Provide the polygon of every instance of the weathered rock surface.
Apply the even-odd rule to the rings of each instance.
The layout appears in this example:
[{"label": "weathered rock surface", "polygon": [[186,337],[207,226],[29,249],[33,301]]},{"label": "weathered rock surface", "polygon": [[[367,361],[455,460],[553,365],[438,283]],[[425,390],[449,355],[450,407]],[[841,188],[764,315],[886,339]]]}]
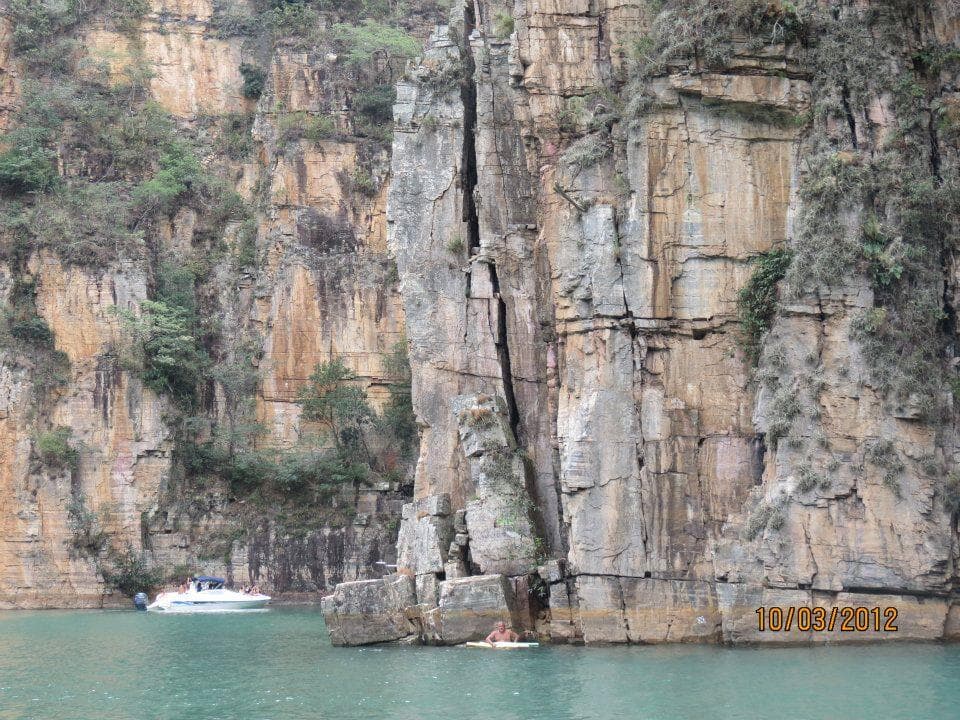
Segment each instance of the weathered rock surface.
[{"label": "weathered rock surface", "polygon": [[[942,503],[943,481],[958,454],[952,420],[926,418],[915,400],[893,403],[870,381],[869,364],[855,338],[857,319],[880,302],[863,274],[789,298],[784,291],[756,372],[742,351],[736,298],[754,271],[753,259],[775,248],[798,248],[808,237],[810,156],[817,152],[806,118],[825,103],[813,58],[794,46],[751,44],[735,37],[723,63],[674,57],[641,89],[628,83],[625,58],[632,41],[649,34],[656,12],[649,2],[515,2],[513,35],[499,38],[491,21],[500,6],[481,0],[433,35],[422,61],[400,86],[389,208],[390,241],[398,260],[416,379],[415,406],[425,426],[415,493],[449,492],[454,510],[466,510],[470,569],[524,576],[533,568],[492,556],[478,523],[498,525],[477,506],[490,502],[480,461],[487,445],[515,441],[528,460],[526,488],[542,526],[523,529],[552,557],[565,559],[564,571],[539,577],[549,590],[549,628],[554,638],[598,642],[748,641],[813,642],[834,639],[837,633],[759,633],[758,606],[902,606],[904,629],[877,639],[934,638],[957,634],[951,598],[956,586],[957,531]],[[859,162],[857,152],[882,152],[898,113],[888,96],[865,101],[867,121],[829,122],[824,131],[839,162]],[[956,42],[956,9],[938,2],[918,21],[917,37],[883,48],[885,63],[907,69],[910,42]],[[506,410],[483,437],[445,407],[482,408],[478,394]],[[842,18],[878,43],[877,17],[860,3]],[[954,75],[932,81],[934,105],[953,95]],[[453,68],[467,76],[466,90],[437,81]],[[498,489],[503,503],[514,491]]]},{"label": "weathered rock surface", "polygon": [[526,486],[526,470],[524,458],[518,451],[510,429],[498,403],[489,396],[457,396],[451,405],[459,421],[460,444],[467,461],[477,496],[465,504],[465,521],[467,533],[459,535],[463,541],[459,545],[468,546],[470,561],[484,574],[499,573],[510,575],[522,575],[531,571],[536,565],[536,534],[531,517],[533,507]]},{"label": "weathered rock surface", "polygon": [[169,464],[169,432],[162,421],[164,402],[119,368],[116,357],[104,352],[119,336],[119,320],[114,309],[135,307],[146,295],[144,274],[133,267],[122,267],[104,277],[95,278],[80,270],[67,268],[54,258],[45,255],[34,259],[33,270],[37,282],[36,306],[56,335],[57,348],[69,356],[71,367],[69,389],[58,398],[50,413],[51,425],[72,427],[81,450],[76,470],[38,467],[34,445],[34,388],[13,357],[4,357],[0,396],[0,509],[0,604],[16,607],[65,607],[99,605],[104,602],[102,585],[93,562],[74,548],[69,508],[82,497],[91,509],[99,510],[103,529],[123,537],[138,537],[141,532],[141,514],[151,509],[160,494],[164,473]]},{"label": "weathered rock surface", "polygon": [[521,620],[517,612],[513,590],[505,575],[479,575],[471,577],[445,581],[440,584],[439,613],[439,623],[440,635],[444,644],[455,644],[484,639],[499,621],[519,629]]},{"label": "weathered rock surface", "polygon": [[[292,533],[270,520],[254,523],[228,514],[229,493],[179,486],[171,403],[143,386],[120,357],[129,340],[118,311],[135,312],[151,290],[148,258],[97,268],[68,266],[46,251],[30,258],[25,270],[34,282],[37,312],[53,332],[55,344],[71,361],[66,385],[44,401],[20,361],[0,348],[0,607],[95,606],[124,600],[106,589],[94,557],[77,545],[76,512],[79,503],[114,548],[131,550],[165,572],[190,565],[244,584],[255,582],[272,594],[299,593],[314,599],[340,582],[380,576],[385,563],[395,563],[396,522],[405,496],[396,483],[341,493],[334,499],[348,521]],[[224,116],[250,122],[249,152],[236,159],[220,149],[205,159],[256,211],[252,229],[230,222],[213,230],[220,244],[233,247],[244,232],[253,232],[258,269],[236,275],[229,256],[218,250],[209,266],[212,310],[229,343],[248,344],[258,377],[256,396],[241,399],[266,431],[262,444],[291,447],[313,430],[301,421],[297,396],[315,365],[340,356],[377,408],[388,399],[386,357],[403,338],[404,320],[393,264],[386,254],[385,189],[386,154],[365,158],[375,186],[368,194],[358,192],[351,181],[365,149],[346,136],[317,143],[281,137],[285,113],[314,112],[349,104],[347,85],[329,81],[336,68],[281,43],[263,59],[241,36],[223,37],[215,21],[216,8],[253,9],[251,3],[213,3],[208,0],[152,0],[148,14],[133,28],[121,31],[100,14],[76,29],[81,66],[105,65],[113,83],[143,71],[149,96],[189,132],[215,133]],[[186,209],[160,221],[150,242],[156,251],[182,260],[203,245],[196,212]],[[27,75],[12,50],[11,25],[5,16],[0,23],[0,128],[20,106],[20,81]],[[38,462],[37,436],[54,427],[70,428],[80,457],[76,470],[50,470]],[[261,102],[244,96],[241,63],[262,64],[269,69]],[[207,426],[224,418],[224,394],[213,387]],[[0,261],[0,303],[9,300],[11,266]]]},{"label": "weathered rock surface", "polygon": [[721,615],[713,583],[697,581],[662,580],[647,578],[621,578],[606,576],[581,576],[577,578],[576,591],[579,607],[578,616],[583,639],[590,643],[633,642],[638,643],[691,642],[709,642],[718,640],[720,635]]},{"label": "weathered rock surface", "polygon": [[398,540],[398,566],[418,576],[443,572],[451,542],[454,538],[452,513],[449,494],[440,494],[426,497],[404,505],[402,510],[400,534]]},{"label": "weathered rock surface", "polygon": [[415,627],[411,620],[411,610],[416,604],[413,579],[402,575],[372,580],[343,583],[339,584],[333,594],[322,599],[322,609],[332,645],[360,645],[397,640],[412,633]]}]

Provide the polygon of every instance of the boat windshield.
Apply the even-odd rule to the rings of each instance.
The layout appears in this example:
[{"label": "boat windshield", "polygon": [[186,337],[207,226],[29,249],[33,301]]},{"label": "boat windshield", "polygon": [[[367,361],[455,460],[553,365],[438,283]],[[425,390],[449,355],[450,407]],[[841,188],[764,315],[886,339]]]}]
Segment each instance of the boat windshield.
[{"label": "boat windshield", "polygon": [[220,589],[224,588],[225,580],[222,578],[213,577],[207,576],[200,576],[195,578],[195,587],[196,591]]}]

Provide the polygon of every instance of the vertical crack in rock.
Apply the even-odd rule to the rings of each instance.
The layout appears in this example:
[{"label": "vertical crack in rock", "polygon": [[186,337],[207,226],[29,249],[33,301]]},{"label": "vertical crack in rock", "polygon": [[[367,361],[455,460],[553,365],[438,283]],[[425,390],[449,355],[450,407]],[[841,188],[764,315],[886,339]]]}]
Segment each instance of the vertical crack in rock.
[{"label": "vertical crack in rock", "polygon": [[762,485],[767,452],[766,439],[766,434],[761,432],[756,435],[753,441],[754,461],[753,483],[756,487]]},{"label": "vertical crack in rock", "polygon": [[633,317],[628,300],[623,263],[623,255],[622,238],[620,224],[619,211],[615,208],[612,219],[614,236],[614,241],[616,245],[615,261],[619,275],[619,281],[624,309],[624,318],[627,322],[627,328],[630,333],[632,342],[636,340],[636,329],[633,321]]},{"label": "vertical crack in rock", "polygon": [[499,278],[495,264],[492,260],[489,264],[490,280],[497,306],[497,322],[495,344],[501,369],[502,382],[508,413],[509,423],[515,439],[520,443],[520,417],[514,390],[511,360],[508,341],[507,314],[507,308],[501,292]]},{"label": "vertical crack in rock", "polygon": [[629,622],[627,606],[623,583],[623,578],[617,576],[616,581],[620,607],[620,615],[624,630],[625,640],[628,644],[631,640],[631,630]]},{"label": "vertical crack in rock", "polygon": [[[470,37],[476,25],[476,17],[473,5],[469,0],[465,5],[463,38],[460,50],[465,74],[464,81],[461,85],[461,97],[464,109],[464,130],[462,172],[463,204],[463,219],[467,228],[467,244],[470,256],[476,256],[480,249],[480,227],[476,196],[478,181],[476,138],[477,116],[476,65],[470,47]],[[520,418],[515,396],[510,355],[507,338],[507,308],[501,293],[498,273],[494,258],[489,258],[488,265],[492,289],[496,304],[495,344],[501,369],[501,376],[510,426],[515,438],[519,441],[519,431]],[[470,297],[470,276],[468,275],[467,297]]]},{"label": "vertical crack in rock", "polygon": [[804,522],[802,526],[805,542],[812,566],[813,566],[813,571],[810,577],[810,587],[813,587],[819,574],[819,568],[816,560],[816,556],[813,550],[813,546],[810,535],[808,523]]},{"label": "vertical crack in rock", "polygon": [[[936,113],[928,112],[927,129],[930,145],[930,164],[934,175],[938,183],[942,182],[939,140],[937,129]],[[930,82],[931,69],[920,53],[916,53],[912,59],[914,74],[926,84]],[[937,97],[929,98],[928,102],[931,108]]]},{"label": "vertical crack in rock", "polygon": [[841,101],[848,124],[851,136],[852,146],[854,150],[858,149],[857,133],[856,122],[850,104],[850,95],[848,86],[844,83],[841,93]]},{"label": "vertical crack in rock", "polygon": [[[464,75],[461,85],[461,100],[464,108],[463,131],[463,145],[461,169],[461,180],[463,195],[463,221],[467,227],[467,241],[468,251],[471,256],[476,254],[480,246],[479,220],[477,210],[475,193],[478,183],[476,150],[477,94],[475,84],[475,75],[476,67],[470,47],[470,36],[475,26],[475,15],[472,3],[468,0],[465,4],[464,15],[464,28],[460,51]],[[468,276],[468,298],[470,280]]]},{"label": "vertical crack in rock", "polygon": [[[644,562],[648,563],[651,554],[649,536],[649,523],[646,515],[644,501],[644,477],[651,478],[650,473],[644,473],[645,457],[645,445],[646,439],[643,434],[642,423],[640,421],[638,438],[635,444],[635,454],[637,461],[637,480],[640,490],[640,499],[638,506],[641,532],[640,539],[644,554]],[[644,373],[644,364],[646,357],[646,349],[645,340],[641,339],[644,344],[642,351],[638,352],[638,339],[640,333],[627,306],[626,328],[630,337],[632,368],[632,384],[634,396],[642,398],[646,377]],[[642,402],[638,400],[636,404],[636,411],[639,415],[643,411]],[[624,302],[626,308],[626,292],[624,288]],[[621,265],[621,283],[623,282],[622,267]]]}]

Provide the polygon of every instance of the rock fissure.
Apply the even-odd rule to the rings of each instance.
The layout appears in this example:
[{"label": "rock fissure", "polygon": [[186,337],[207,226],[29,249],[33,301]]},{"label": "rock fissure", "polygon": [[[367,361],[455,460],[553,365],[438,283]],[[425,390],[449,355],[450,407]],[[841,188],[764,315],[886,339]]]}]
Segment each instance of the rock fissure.
[{"label": "rock fissure", "polygon": [[[184,564],[310,594],[353,579],[333,594],[331,631],[345,643],[363,619],[367,639],[465,640],[501,617],[565,640],[634,642],[755,640],[752,608],[809,602],[814,584],[831,589],[830,602],[903,604],[909,638],[943,637],[956,579],[956,513],[947,509],[957,448],[954,425],[956,271],[952,253],[957,175],[957,13],[950,3],[796,3],[770,26],[739,26],[733,16],[706,27],[688,3],[574,2],[454,2],[447,22],[413,2],[406,17],[375,18],[414,38],[363,62],[335,35],[370,29],[351,9],[317,10],[317,25],[275,42],[256,29],[225,29],[204,3],[159,1],[129,28],[84,20],[56,32],[112,59],[101,70],[57,82],[76,115],[90,87],[108,104],[121,78],[138,77],[115,120],[137,126],[154,100],[161,139],[145,141],[142,166],[69,133],[83,114],[54,129],[20,110],[49,100],[33,94],[39,54],[0,52],[9,83],[0,82],[0,124],[12,134],[9,152],[36,145],[38,159],[49,157],[59,185],[16,195],[28,222],[3,227],[13,255],[0,261],[0,442],[6,451],[0,474],[0,526],[10,539],[0,554],[0,604],[99,603],[104,587],[88,551],[105,561],[127,552],[162,567]],[[350,474],[355,464],[320,465],[324,419],[300,401],[315,369],[339,358],[379,420],[406,428],[396,442],[354,436],[358,455],[375,455],[369,486]],[[156,301],[187,315],[185,337],[200,356],[188,413],[150,373],[124,314],[159,317]],[[774,248],[791,252],[791,270],[755,307],[763,329],[756,375],[738,342],[739,297]],[[156,212],[137,206],[119,229],[103,218],[123,215],[100,195],[133,199],[178,176]],[[389,367],[396,343],[410,347],[409,391]],[[316,494],[293,504],[271,476]],[[101,252],[110,258],[95,271],[76,257]],[[636,39],[649,50],[651,63],[634,62]],[[247,492],[261,474],[270,493]],[[394,559],[401,576],[380,577]]]}]

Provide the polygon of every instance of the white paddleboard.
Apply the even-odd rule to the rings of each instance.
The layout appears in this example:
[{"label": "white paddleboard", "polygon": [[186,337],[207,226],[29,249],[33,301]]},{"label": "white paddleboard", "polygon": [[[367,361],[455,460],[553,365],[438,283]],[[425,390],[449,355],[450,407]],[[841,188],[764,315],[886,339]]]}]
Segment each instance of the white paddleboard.
[{"label": "white paddleboard", "polygon": [[517,649],[524,648],[539,647],[539,643],[533,642],[516,642],[500,641],[492,644],[485,642],[468,642],[464,644],[467,647],[489,649]]}]

